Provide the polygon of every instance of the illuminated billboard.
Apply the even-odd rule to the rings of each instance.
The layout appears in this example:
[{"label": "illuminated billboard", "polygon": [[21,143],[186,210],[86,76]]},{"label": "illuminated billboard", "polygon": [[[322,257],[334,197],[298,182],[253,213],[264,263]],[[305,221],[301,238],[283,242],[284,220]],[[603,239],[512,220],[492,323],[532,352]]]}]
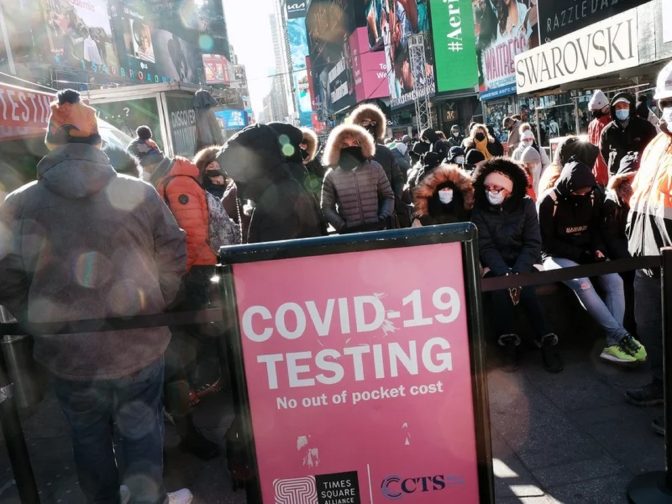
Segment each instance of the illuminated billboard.
[{"label": "illuminated billboard", "polygon": [[[426,91],[430,96],[435,92],[434,59],[431,40],[428,6],[427,1],[409,0],[375,0],[366,4],[364,8],[369,34],[370,51],[384,50],[388,69],[388,82],[392,107],[398,107],[412,103],[417,92]],[[415,34],[422,34],[424,39],[425,69],[417,83],[412,73],[409,52],[409,38]]]},{"label": "illuminated billboard", "polygon": [[[299,120],[302,126],[311,126],[312,107],[308,81],[308,76],[306,64],[306,59],[309,55],[309,51],[306,30],[305,17],[294,17],[287,20],[287,30],[291,64],[292,76],[292,85],[294,90],[295,100],[298,106]],[[288,10],[288,17],[290,13]]]}]

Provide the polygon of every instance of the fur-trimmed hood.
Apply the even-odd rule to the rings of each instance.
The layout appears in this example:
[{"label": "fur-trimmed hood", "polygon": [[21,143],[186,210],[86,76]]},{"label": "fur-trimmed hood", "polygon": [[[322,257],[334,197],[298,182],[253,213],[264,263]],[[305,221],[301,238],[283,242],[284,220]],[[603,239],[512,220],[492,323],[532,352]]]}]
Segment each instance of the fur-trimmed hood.
[{"label": "fur-trimmed hood", "polygon": [[429,214],[429,205],[430,201],[435,194],[438,188],[448,183],[452,183],[455,189],[462,194],[463,205],[465,210],[469,211],[473,208],[474,200],[474,189],[471,179],[467,173],[454,164],[442,164],[436,168],[417,185],[413,190],[413,197],[415,209],[415,215],[421,217]]},{"label": "fur-trimmed hood", "polygon": [[385,136],[387,123],[387,120],[385,115],[379,107],[373,104],[362,104],[355,108],[348,118],[348,123],[354,125],[359,125],[363,120],[368,119],[376,122],[375,137],[375,142],[382,142]]},{"label": "fur-trimmed hood", "polygon": [[486,178],[490,173],[497,172],[501,172],[513,181],[513,186],[512,194],[508,199],[512,205],[518,205],[525,197],[527,192],[528,178],[527,173],[521,165],[506,158],[494,158],[476,166],[472,176],[475,193],[475,200],[480,207],[487,207],[489,204],[485,194],[484,183]]},{"label": "fur-trimmed hood", "polygon": [[315,159],[319,145],[319,141],[316,133],[312,130],[303,126],[301,129],[303,136],[302,143],[307,145],[308,158],[303,161],[306,163],[310,162]]},{"label": "fur-trimmed hood", "polygon": [[322,161],[322,165],[336,167],[339,163],[343,146],[343,141],[346,136],[351,135],[358,141],[362,149],[362,153],[365,158],[370,159],[375,155],[376,148],[373,139],[363,127],[350,124],[342,124],[332,130],[327,140]]}]

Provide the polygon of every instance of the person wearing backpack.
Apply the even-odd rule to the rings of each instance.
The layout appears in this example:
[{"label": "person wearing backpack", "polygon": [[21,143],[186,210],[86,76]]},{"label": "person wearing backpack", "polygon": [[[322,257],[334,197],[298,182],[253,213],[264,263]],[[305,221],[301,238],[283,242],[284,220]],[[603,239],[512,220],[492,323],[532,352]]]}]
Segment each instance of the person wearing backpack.
[{"label": "person wearing backpack", "polygon": [[[542,238],[542,251],[544,258],[544,269],[549,270],[600,262],[608,260],[607,249],[602,238],[603,195],[592,172],[592,163],[589,165],[572,157],[564,166],[555,186],[540,199],[538,211]],[[596,277],[606,297],[603,301],[587,277],[568,280],[563,282],[574,291],[581,304],[605,333],[606,344],[600,355],[602,359],[619,364],[633,364],[646,361],[646,349],[623,326],[625,303],[623,282],[617,272]]]}]

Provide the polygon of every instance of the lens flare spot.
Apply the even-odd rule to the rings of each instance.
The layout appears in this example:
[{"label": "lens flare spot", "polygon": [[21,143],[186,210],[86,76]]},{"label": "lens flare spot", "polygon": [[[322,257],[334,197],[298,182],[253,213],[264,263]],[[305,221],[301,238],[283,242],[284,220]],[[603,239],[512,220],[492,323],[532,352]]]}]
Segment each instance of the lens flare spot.
[{"label": "lens flare spot", "polygon": [[78,283],[84,287],[91,288],[98,286],[105,282],[109,277],[109,265],[107,259],[101,254],[93,251],[84,253],[78,256],[75,267],[75,277]]},{"label": "lens flare spot", "polygon": [[290,144],[284,144],[282,148],[282,153],[287,157],[291,157],[293,156],[295,152],[295,148]]},{"label": "lens flare spot", "polygon": [[199,36],[199,46],[202,51],[209,52],[214,48],[214,41],[212,37],[207,34],[203,34]]}]

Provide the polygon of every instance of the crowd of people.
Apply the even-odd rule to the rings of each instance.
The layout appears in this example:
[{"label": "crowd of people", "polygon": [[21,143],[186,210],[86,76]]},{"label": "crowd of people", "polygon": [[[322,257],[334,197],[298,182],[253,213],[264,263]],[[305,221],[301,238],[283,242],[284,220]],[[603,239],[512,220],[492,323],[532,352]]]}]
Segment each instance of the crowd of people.
[{"label": "crowd of people", "polygon": [[[660,255],[660,247],[672,245],[668,216],[672,190],[672,63],[661,71],[655,97],[663,114],[657,126],[638,116],[634,96],[619,92],[609,101],[601,90],[593,93],[589,143],[570,136],[550,161],[523,116],[506,117],[501,125],[510,133],[503,145],[484,124],[472,123],[465,138],[455,126],[448,137],[432,129],[423,130],[415,143],[408,136],[384,146],[387,118],[375,104],[359,105],[344,123],[331,131],[322,150],[314,132],[283,123],[258,124],[245,128],[220,145],[206,145],[191,159],[165,156],[144,125],[126,151],[102,146],[94,110],[81,102],[77,91],[61,90],[52,106],[46,141],[50,151],[37,165],[38,179],[9,194],[0,208],[0,300],[20,321],[51,322],[153,314],[171,310],[197,310],[214,304],[211,283],[220,246],[470,221],[478,228],[482,277],[510,276],[640,255]],[[190,326],[35,336],[35,358],[53,374],[56,394],[71,428],[80,486],[89,502],[191,502],[191,493],[185,489],[168,494],[162,484],[164,409],[181,438],[180,447],[204,459],[215,457],[220,449],[194,426],[192,409],[205,394],[221,388],[224,352],[208,335],[208,327]],[[600,358],[620,366],[651,362],[652,382],[625,395],[635,405],[662,403],[662,352],[659,272],[639,270],[635,273],[602,275],[565,281],[606,339]],[[496,341],[508,370],[516,369],[522,340],[514,315],[517,306],[524,308],[546,371],[563,371],[557,335],[547,319],[533,287],[512,287],[490,295]],[[214,374],[201,389],[195,386],[199,361],[217,354]]]}]

